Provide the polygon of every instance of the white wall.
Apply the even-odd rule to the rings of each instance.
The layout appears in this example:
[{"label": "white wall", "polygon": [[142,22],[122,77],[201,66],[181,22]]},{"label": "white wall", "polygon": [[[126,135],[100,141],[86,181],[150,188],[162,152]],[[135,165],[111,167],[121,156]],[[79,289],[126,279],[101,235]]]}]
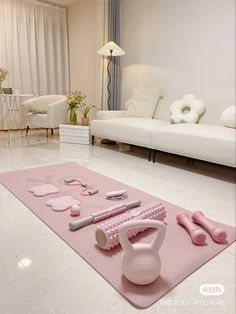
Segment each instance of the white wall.
[{"label": "white wall", "polygon": [[68,7],[68,24],[69,46],[70,77],[70,86],[71,90],[79,90],[86,95],[89,103],[95,104],[96,94],[96,60],[97,56],[96,49],[96,0],[79,0],[74,4]]},{"label": "white wall", "polygon": [[220,106],[234,103],[235,91],[234,92],[235,80],[235,0],[229,0],[121,0],[121,47],[126,51],[126,55],[121,57],[122,75],[122,103],[129,98],[134,87],[154,87],[163,88],[165,97],[162,106],[163,114],[167,116],[168,109],[173,100],[180,99],[185,93],[192,93],[204,100],[211,115],[215,115],[215,119],[219,119]]},{"label": "white wall", "polygon": [[[74,4],[69,6],[68,11],[68,27],[70,67],[70,84],[71,90],[81,90],[87,97],[87,101],[95,105],[98,109],[103,107],[106,102],[106,92],[107,88],[106,83],[106,59],[101,58],[101,56],[97,54],[97,50],[101,48],[107,41],[107,14],[108,0],[77,0]],[[95,110],[89,114],[91,118],[95,117]]]}]

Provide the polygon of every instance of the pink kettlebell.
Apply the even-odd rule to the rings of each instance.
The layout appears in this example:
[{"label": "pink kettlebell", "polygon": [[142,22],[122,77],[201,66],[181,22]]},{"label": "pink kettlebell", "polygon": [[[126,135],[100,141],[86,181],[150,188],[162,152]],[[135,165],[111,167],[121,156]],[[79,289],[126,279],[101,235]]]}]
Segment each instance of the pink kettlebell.
[{"label": "pink kettlebell", "polygon": [[[159,276],[161,268],[161,262],[159,254],[159,250],[163,242],[165,236],[166,228],[165,224],[163,222],[156,220],[133,220],[123,223],[119,228],[119,237],[120,243],[123,249],[124,253],[121,265],[123,274],[128,280],[136,284],[140,285],[144,285],[152,283],[155,279]],[[144,229],[147,228],[157,228],[158,232],[156,237],[154,241],[150,244],[143,243],[139,243],[131,244],[128,238],[127,233],[128,230],[134,228]]]}]

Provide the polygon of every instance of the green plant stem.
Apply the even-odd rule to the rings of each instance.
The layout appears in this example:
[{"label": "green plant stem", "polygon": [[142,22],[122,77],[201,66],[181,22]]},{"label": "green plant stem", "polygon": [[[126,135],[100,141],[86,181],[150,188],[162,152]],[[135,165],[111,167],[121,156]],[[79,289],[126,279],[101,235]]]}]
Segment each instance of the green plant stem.
[{"label": "green plant stem", "polygon": [[75,123],[77,123],[77,121],[76,108],[74,107],[75,108],[70,108],[69,113],[70,111],[69,116],[70,122]]}]

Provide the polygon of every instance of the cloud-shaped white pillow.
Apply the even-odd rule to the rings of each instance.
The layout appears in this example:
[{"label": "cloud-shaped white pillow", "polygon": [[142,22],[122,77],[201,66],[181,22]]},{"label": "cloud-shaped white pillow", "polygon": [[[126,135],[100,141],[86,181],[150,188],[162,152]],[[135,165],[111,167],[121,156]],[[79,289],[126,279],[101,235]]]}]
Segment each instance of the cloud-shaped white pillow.
[{"label": "cloud-shaped white pillow", "polygon": [[182,99],[173,103],[170,108],[171,115],[170,120],[171,123],[197,123],[198,120],[200,115],[204,113],[205,109],[205,105],[203,101],[202,100],[198,100],[195,95],[188,94],[190,95],[185,95]]}]

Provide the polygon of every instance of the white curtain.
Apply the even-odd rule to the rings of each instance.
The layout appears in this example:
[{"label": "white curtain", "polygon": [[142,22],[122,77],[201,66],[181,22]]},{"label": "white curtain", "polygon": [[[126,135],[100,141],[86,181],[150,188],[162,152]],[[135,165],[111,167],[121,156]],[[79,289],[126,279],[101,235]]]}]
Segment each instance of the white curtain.
[{"label": "white curtain", "polygon": [[67,13],[65,8],[44,3],[39,1],[29,0],[0,0],[0,66],[8,70],[9,74],[6,80],[4,81],[3,86],[12,88],[21,92],[21,93],[42,95],[47,94],[65,94],[69,90],[68,55],[67,20]]}]

